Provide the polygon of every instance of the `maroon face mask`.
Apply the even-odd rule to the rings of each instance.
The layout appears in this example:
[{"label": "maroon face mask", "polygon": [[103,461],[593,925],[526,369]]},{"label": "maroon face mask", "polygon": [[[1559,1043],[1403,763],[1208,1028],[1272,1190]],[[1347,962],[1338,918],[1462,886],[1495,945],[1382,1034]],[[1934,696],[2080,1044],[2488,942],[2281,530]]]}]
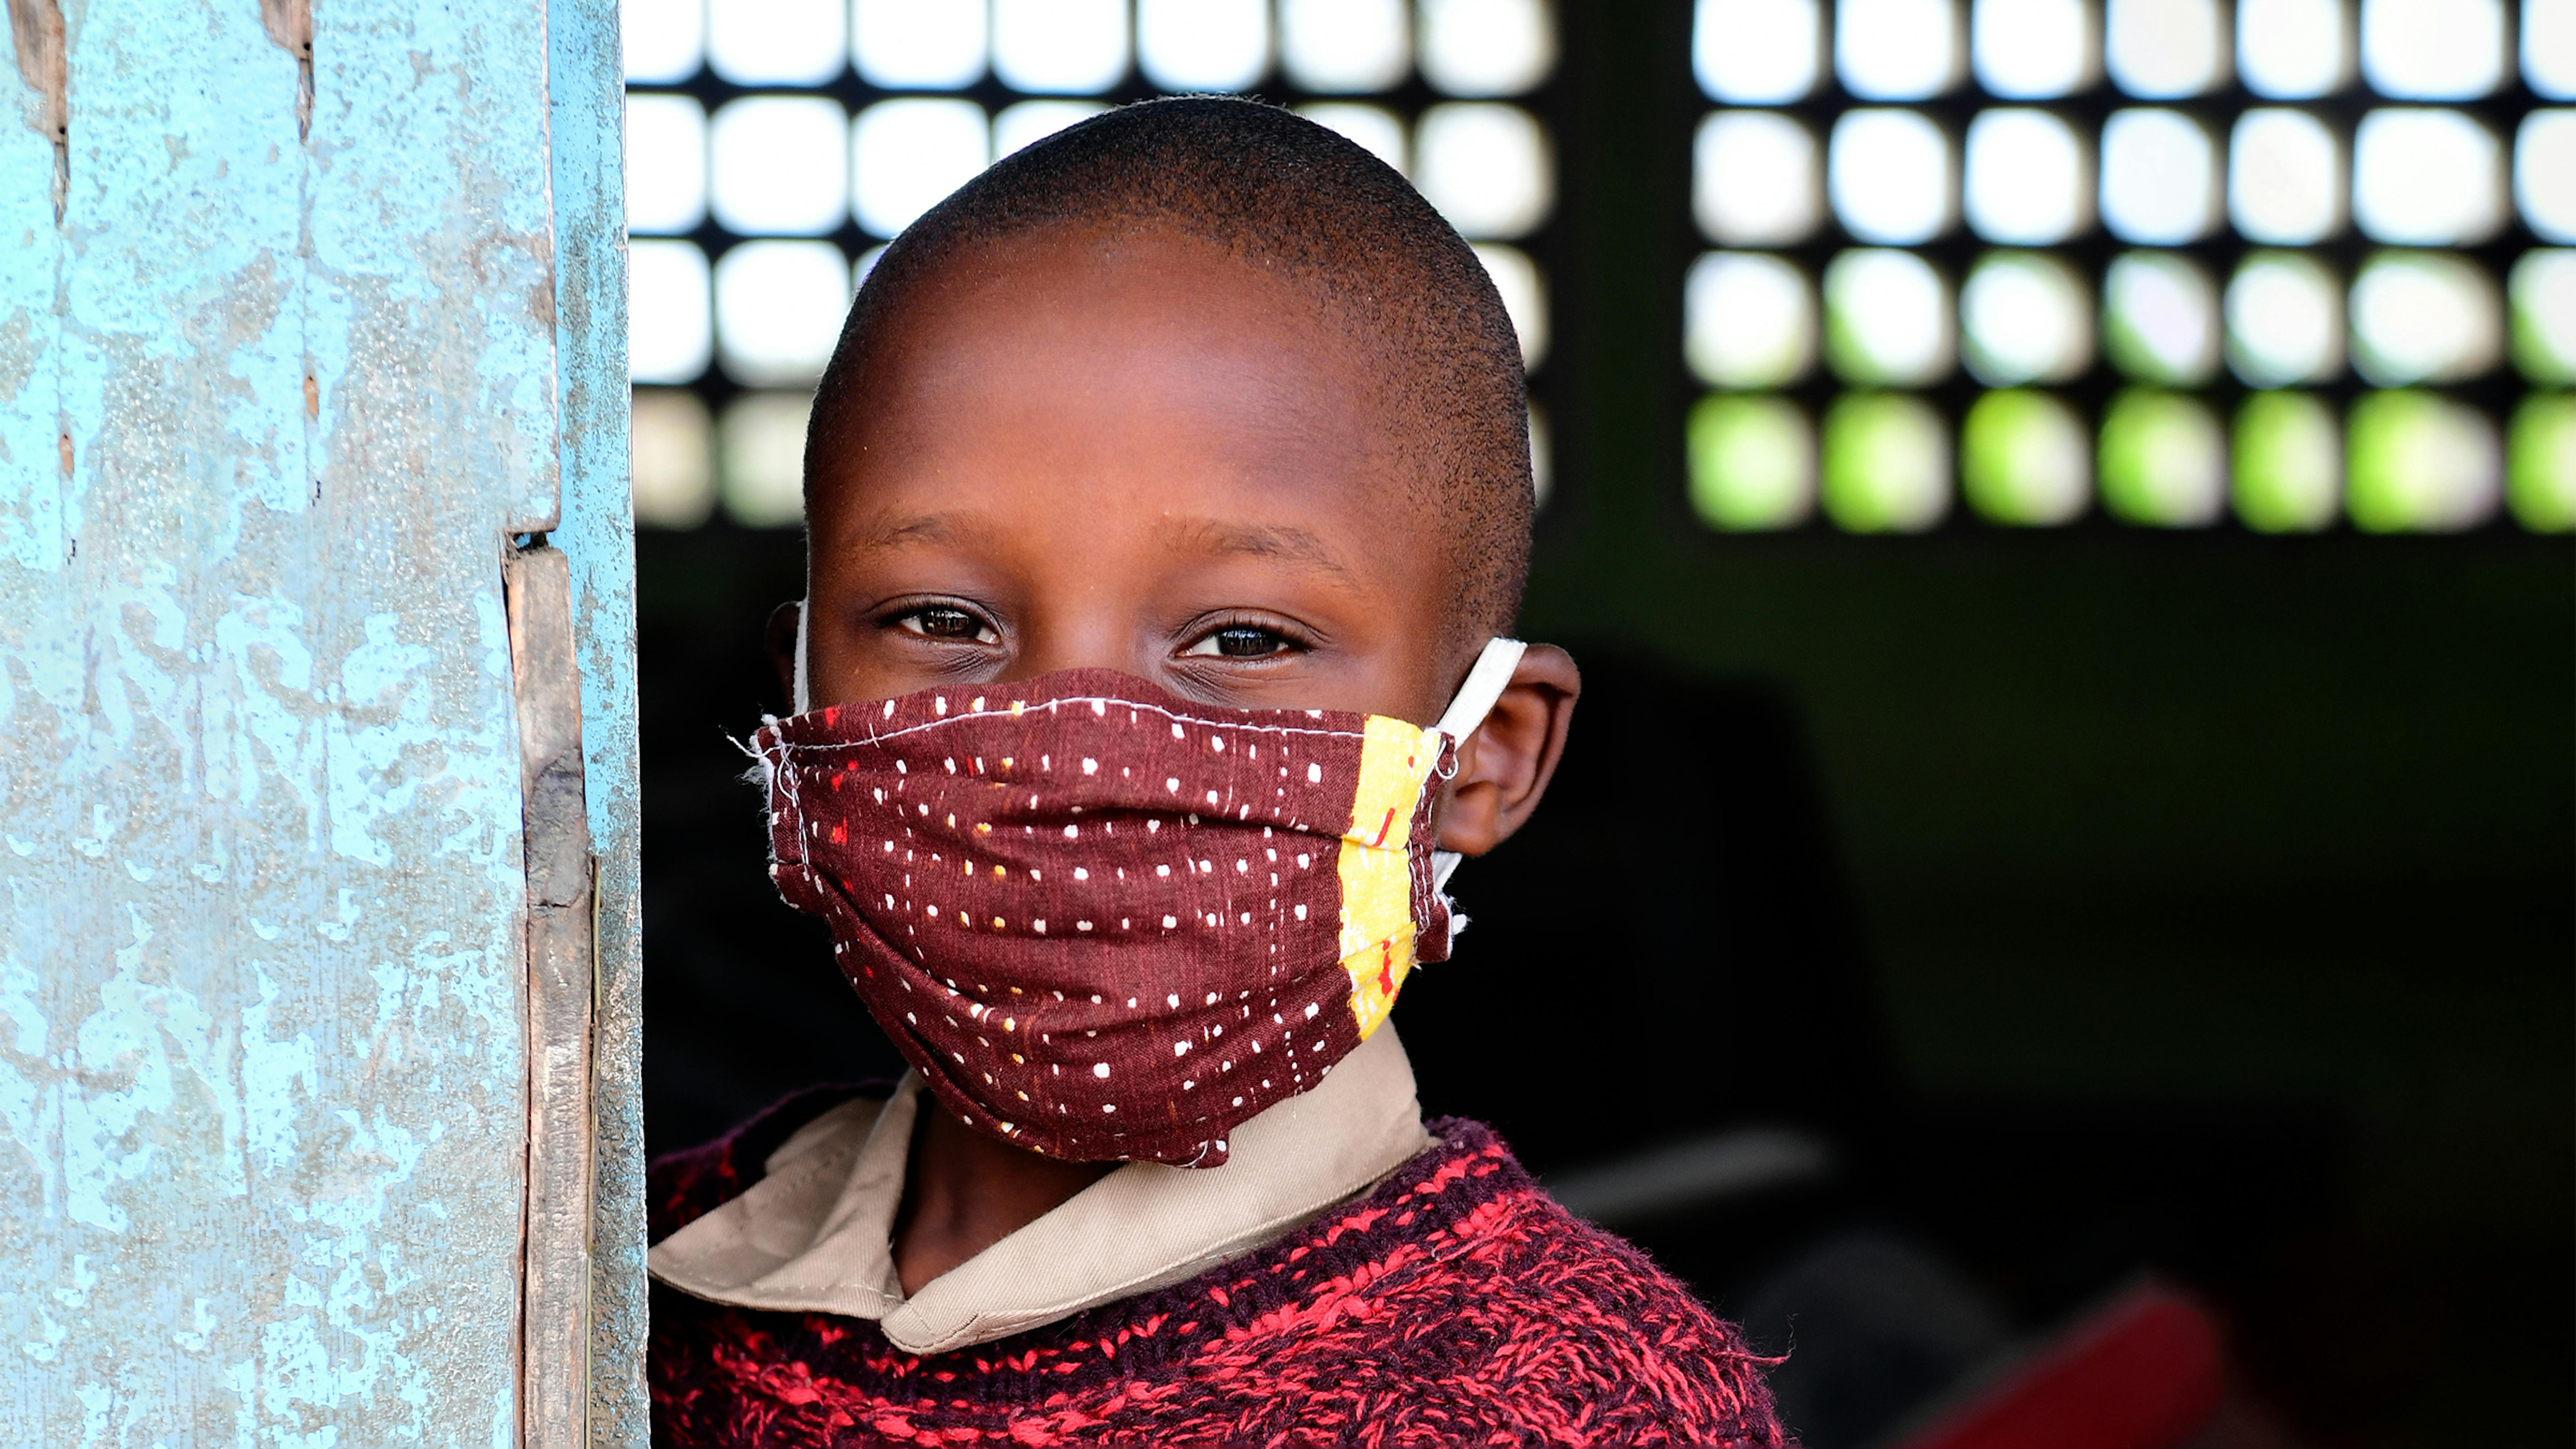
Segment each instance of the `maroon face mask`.
[{"label": "maroon face mask", "polygon": [[1431,856],[1434,785],[1455,770],[1455,742],[1479,723],[1516,663],[1521,646],[1497,639],[1439,728],[1341,711],[1232,711],[1193,704],[1114,671],[1069,671],[1002,686],[937,689],[768,722],[754,740],[768,779],[774,878],[787,902],[828,922],[843,971],[939,1101],[969,1125],[1055,1158],[1221,1166],[1233,1126],[1310,1086],[1381,1023],[1412,964],[1447,959],[1453,920]]}]

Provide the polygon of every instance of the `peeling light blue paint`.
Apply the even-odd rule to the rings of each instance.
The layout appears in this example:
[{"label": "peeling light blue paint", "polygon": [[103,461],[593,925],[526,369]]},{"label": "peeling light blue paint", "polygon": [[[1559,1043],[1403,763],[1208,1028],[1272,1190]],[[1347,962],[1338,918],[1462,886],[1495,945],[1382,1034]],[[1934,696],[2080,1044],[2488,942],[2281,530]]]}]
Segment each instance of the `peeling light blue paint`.
[{"label": "peeling light blue paint", "polygon": [[590,1441],[596,1446],[643,1446],[649,1434],[642,1370],[646,1329],[643,1129],[640,1092],[641,978],[633,540],[630,491],[623,168],[623,71],[616,0],[547,0],[556,273],[557,354],[561,424],[562,521],[553,539],[568,555],[581,682],[587,806],[597,862],[595,935],[599,969],[594,1025],[596,1154]]},{"label": "peeling light blue paint", "polygon": [[[0,843],[0,1325],[0,1444],[507,1445],[516,1437],[516,1285],[526,1080],[516,711],[499,565],[505,533],[561,509],[579,597],[594,831],[602,858],[603,1068],[628,1073],[600,1097],[622,1145],[604,1159],[600,1298],[640,1350],[640,1164],[632,1162],[633,826],[631,558],[625,520],[623,292],[612,3],[317,3],[311,136],[297,137],[295,60],[266,37],[257,0],[70,0],[70,191],[56,225],[50,145],[0,105]],[[611,1348],[605,1443],[641,1443],[641,1409]]]}]

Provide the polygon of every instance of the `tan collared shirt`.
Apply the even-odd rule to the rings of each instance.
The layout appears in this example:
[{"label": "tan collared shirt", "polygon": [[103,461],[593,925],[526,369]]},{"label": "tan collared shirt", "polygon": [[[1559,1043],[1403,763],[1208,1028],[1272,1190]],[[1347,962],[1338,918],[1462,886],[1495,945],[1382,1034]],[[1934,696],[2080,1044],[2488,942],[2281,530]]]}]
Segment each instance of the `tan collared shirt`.
[{"label": "tan collared shirt", "polygon": [[921,1083],[909,1073],[890,1099],[845,1102],[810,1121],[769,1156],[761,1182],[655,1245],[647,1260],[653,1277],[698,1297],[746,1308],[822,1312],[876,1320],[895,1347],[922,1356],[988,1342],[1185,1279],[1261,1246],[1368,1188],[1429,1147],[1409,1063],[1390,1023],[1334,1066],[1316,1087],[1253,1116],[1231,1134],[1229,1162],[1212,1170],[1130,1162],[905,1298],[893,1263],[891,1231],[900,1202]]}]

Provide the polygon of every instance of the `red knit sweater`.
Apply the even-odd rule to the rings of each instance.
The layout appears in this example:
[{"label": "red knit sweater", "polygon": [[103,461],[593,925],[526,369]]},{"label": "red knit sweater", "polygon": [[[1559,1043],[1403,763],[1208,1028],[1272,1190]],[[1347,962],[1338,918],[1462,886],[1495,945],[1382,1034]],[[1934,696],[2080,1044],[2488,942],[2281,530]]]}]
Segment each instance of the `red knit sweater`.
[{"label": "red knit sweater", "polygon": [[[898,1351],[869,1320],[729,1308],[655,1286],[649,1368],[656,1445],[818,1449],[881,1443],[1367,1445],[1488,1444],[1786,1446],[1760,1368],[1738,1335],[1632,1247],[1570,1216],[1544,1195],[1487,1127],[1453,1118],[1429,1124],[1438,1141],[1368,1196],[1329,1212],[1280,1241],[1190,1280],[1004,1340],[929,1358]],[[656,1163],[651,1188],[656,1240],[750,1186],[768,1152],[831,1099],[791,1101],[729,1137]]]}]

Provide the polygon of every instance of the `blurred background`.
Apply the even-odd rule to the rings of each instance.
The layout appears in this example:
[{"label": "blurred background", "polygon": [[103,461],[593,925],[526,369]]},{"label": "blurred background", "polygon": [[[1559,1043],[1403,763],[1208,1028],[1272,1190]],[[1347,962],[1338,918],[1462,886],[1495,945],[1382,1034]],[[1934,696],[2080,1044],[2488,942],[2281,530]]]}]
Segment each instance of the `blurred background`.
[{"label": "blurred background", "polygon": [[[2208,1325],[2218,1408],[2101,1444],[2566,1444],[2571,1440],[2576,901],[2576,0],[626,0],[635,460],[644,697],[648,1127],[657,1153],[705,1139],[798,1085],[898,1070],[811,928],[768,891],[757,805],[729,739],[784,705],[758,644],[767,610],[802,591],[797,478],[808,393],[876,247],[991,159],[1109,104],[1164,92],[1239,92],[1295,106],[1398,165],[1477,247],[1522,332],[1544,506],[1524,634],[1572,646],[1589,681],[1562,779],[1525,835],[1454,882],[1477,929],[1408,988],[1400,1021],[1430,1109],[1492,1120],[1567,1203],[1635,1238],[1777,1353],[1782,1401],[1814,1449],[1929,1443],[2089,1352],[2117,1367],[2143,1290]],[[1575,971],[1624,982],[1628,1014],[1568,1023],[1550,990]],[[1601,862],[1645,846],[1667,867],[1648,890]]]}]

